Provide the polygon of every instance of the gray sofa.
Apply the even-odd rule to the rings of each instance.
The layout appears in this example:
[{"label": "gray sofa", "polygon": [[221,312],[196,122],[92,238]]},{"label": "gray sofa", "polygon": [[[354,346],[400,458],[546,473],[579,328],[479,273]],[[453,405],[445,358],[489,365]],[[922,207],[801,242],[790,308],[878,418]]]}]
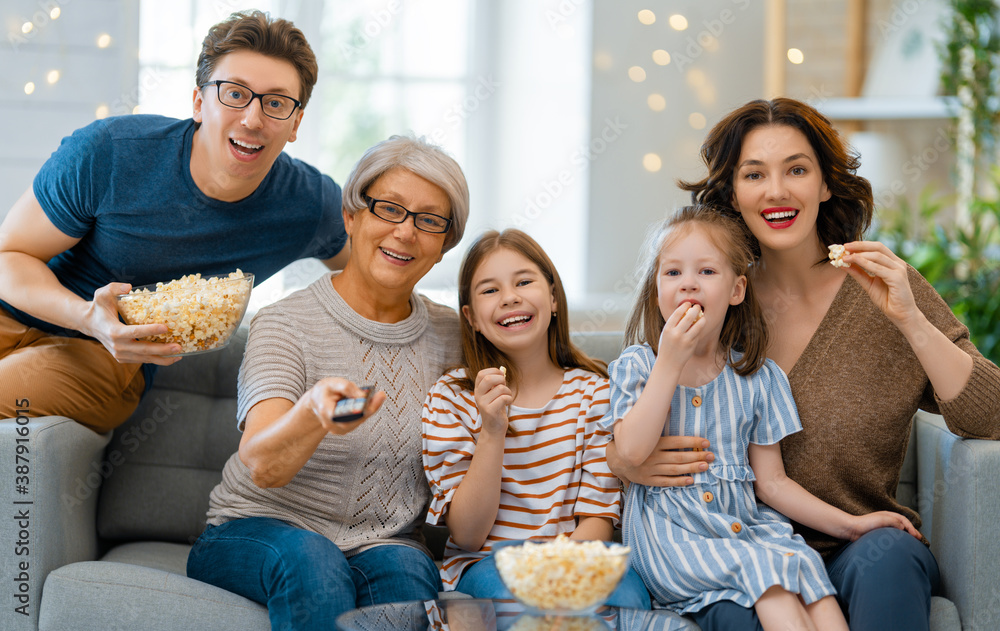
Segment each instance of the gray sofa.
[{"label": "gray sofa", "polygon": [[[2,607],[0,629],[100,631],[142,629],[146,631],[203,629],[245,631],[270,628],[265,608],[236,595],[185,577],[186,559],[190,545],[203,529],[209,492],[220,479],[222,466],[239,445],[235,425],[236,378],[247,331],[242,328],[234,342],[223,351],[188,358],[160,371],[156,383],[131,419],[112,435],[98,435],[63,417],[0,420],[0,467],[7,481],[0,488],[5,509],[0,536]],[[992,529],[1000,515],[1000,443],[961,439],[948,432],[939,416],[918,413],[899,493],[905,503],[919,508],[942,571],[945,598],[934,598],[934,631],[1000,630],[1000,539]],[[594,356],[610,359],[619,354],[619,334],[593,333],[575,337]],[[15,480],[18,466],[26,467],[27,484]],[[427,528],[439,549],[442,532]],[[19,437],[27,448],[16,454]]]}]

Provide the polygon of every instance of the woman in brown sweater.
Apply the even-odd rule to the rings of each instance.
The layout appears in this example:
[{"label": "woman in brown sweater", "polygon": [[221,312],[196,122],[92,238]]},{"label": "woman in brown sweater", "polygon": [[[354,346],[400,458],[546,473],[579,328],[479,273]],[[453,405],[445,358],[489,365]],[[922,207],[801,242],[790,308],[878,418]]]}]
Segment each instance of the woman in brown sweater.
[{"label": "woman in brown sweater", "polygon": [[[881,243],[860,240],[871,221],[874,205],[870,183],[854,174],[860,163],[824,116],[804,103],[784,98],[753,101],[734,111],[713,128],[700,151],[709,173],[702,181],[679,183],[696,201],[741,218],[760,248],[751,276],[773,335],[766,355],[787,372],[804,430],[783,440],[782,452],[787,475],[820,498],[854,515],[887,509],[901,513],[919,527],[919,515],[896,502],[894,494],[911,429],[911,419],[918,408],[942,414],[951,431],[962,437],[1000,439],[1000,370],[977,351],[967,331],[925,279]],[[928,629],[930,598],[939,581],[937,565],[928,548],[899,530],[876,530],[851,543],[796,525],[796,529],[822,554],[852,629]],[[714,458],[707,440],[695,437],[664,437],[651,457],[639,467],[627,467],[611,444],[607,461],[621,477],[648,485],[671,486],[691,484],[690,474],[705,469]],[[752,610],[723,601],[698,613],[696,619],[703,630],[761,628]],[[827,264],[828,245],[845,244],[844,269]]]}]

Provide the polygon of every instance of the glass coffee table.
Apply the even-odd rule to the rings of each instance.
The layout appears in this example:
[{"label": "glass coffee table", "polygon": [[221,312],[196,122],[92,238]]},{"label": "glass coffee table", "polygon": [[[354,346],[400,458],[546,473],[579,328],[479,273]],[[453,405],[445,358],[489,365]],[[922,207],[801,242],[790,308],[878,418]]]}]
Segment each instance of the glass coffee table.
[{"label": "glass coffee table", "polygon": [[606,631],[697,631],[698,627],[691,622],[671,612],[663,610],[641,610],[605,607],[592,614],[580,616],[546,615],[529,611],[515,602],[458,598],[454,599],[392,603],[363,607],[343,614],[336,619],[336,629],[343,631]]}]

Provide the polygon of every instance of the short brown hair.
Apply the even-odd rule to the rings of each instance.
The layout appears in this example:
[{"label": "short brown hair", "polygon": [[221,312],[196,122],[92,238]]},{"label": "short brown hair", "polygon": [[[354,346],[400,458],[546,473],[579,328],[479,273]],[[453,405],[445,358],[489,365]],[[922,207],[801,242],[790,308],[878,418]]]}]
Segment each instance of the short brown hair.
[{"label": "short brown hair", "polygon": [[288,61],[296,68],[300,83],[300,93],[297,98],[304,108],[308,102],[317,79],[318,68],[315,56],[303,33],[288,20],[271,18],[269,14],[257,10],[232,13],[226,20],[211,27],[203,42],[201,51],[198,58],[196,74],[196,85],[201,86],[209,81],[219,59],[228,53],[245,50]]},{"label": "short brown hair", "polygon": [[[713,127],[702,145],[701,155],[709,174],[702,180],[693,182],[677,181],[680,188],[691,192],[693,203],[708,205],[726,214],[742,219],[733,207],[735,177],[743,142],[748,133],[758,128],[772,126],[789,126],[804,134],[816,154],[824,181],[831,194],[830,199],[820,204],[817,222],[818,235],[825,246],[859,240],[871,224],[874,207],[872,188],[869,182],[855,173],[860,166],[860,156],[848,147],[827,118],[808,104],[790,98],[777,98],[770,101],[754,100],[733,111]],[[752,238],[755,253],[759,256],[759,244]]]},{"label": "short brown hair", "polygon": [[[490,230],[482,234],[468,250],[460,267],[458,288],[460,309],[467,306],[473,311],[471,303],[473,277],[483,260],[497,250],[506,249],[520,254],[538,266],[552,290],[556,303],[556,315],[550,322],[548,330],[548,354],[553,363],[564,369],[577,368],[588,370],[606,378],[608,374],[604,362],[591,358],[573,344],[570,337],[567,301],[564,288],[555,266],[543,249],[532,237],[517,229],[508,229],[501,232]],[[461,318],[461,333],[465,379],[457,380],[457,386],[473,392],[476,375],[484,368],[506,366],[508,382],[514,386],[515,391],[521,377],[508,358],[481,333],[476,331],[464,315]]]},{"label": "short brown hair", "polygon": [[[720,347],[725,354],[726,360],[739,375],[750,376],[763,365],[769,340],[767,327],[760,304],[755,295],[749,275],[754,258],[748,231],[743,223],[704,205],[681,207],[673,216],[655,225],[646,238],[637,272],[640,282],[636,290],[635,302],[627,318],[624,337],[625,345],[646,343],[657,353],[660,334],[666,322],[658,304],[657,281],[660,255],[665,246],[671,243],[674,236],[683,236],[680,230],[702,227],[716,246],[727,258],[736,276],[747,276],[747,283],[743,302],[729,307],[726,314],[720,339]],[[732,351],[743,353],[738,359],[734,357]]]}]

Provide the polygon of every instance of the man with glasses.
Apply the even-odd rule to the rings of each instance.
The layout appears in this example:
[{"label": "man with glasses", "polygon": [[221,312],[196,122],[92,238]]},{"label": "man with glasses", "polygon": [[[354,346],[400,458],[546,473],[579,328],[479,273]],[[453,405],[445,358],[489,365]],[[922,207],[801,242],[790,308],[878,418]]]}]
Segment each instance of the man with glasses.
[{"label": "man with glasses", "polygon": [[220,274],[242,269],[262,281],[296,259],[315,257],[340,270],[349,252],[343,224],[340,186],[316,169],[282,153],[285,143],[294,141],[317,76],[316,58],[301,31],[289,22],[255,11],[235,14],[211,28],[199,56],[191,120],[142,115],[124,116],[97,121],[66,137],[0,226],[0,418],[11,418],[29,410],[28,416],[60,415],[70,417],[98,432],[108,431],[128,419],[158,366],[177,362],[178,345],[146,342],[142,338],[167,331],[164,325],[126,326],[117,318],[116,297],[134,286],[170,280],[189,273]]}]

